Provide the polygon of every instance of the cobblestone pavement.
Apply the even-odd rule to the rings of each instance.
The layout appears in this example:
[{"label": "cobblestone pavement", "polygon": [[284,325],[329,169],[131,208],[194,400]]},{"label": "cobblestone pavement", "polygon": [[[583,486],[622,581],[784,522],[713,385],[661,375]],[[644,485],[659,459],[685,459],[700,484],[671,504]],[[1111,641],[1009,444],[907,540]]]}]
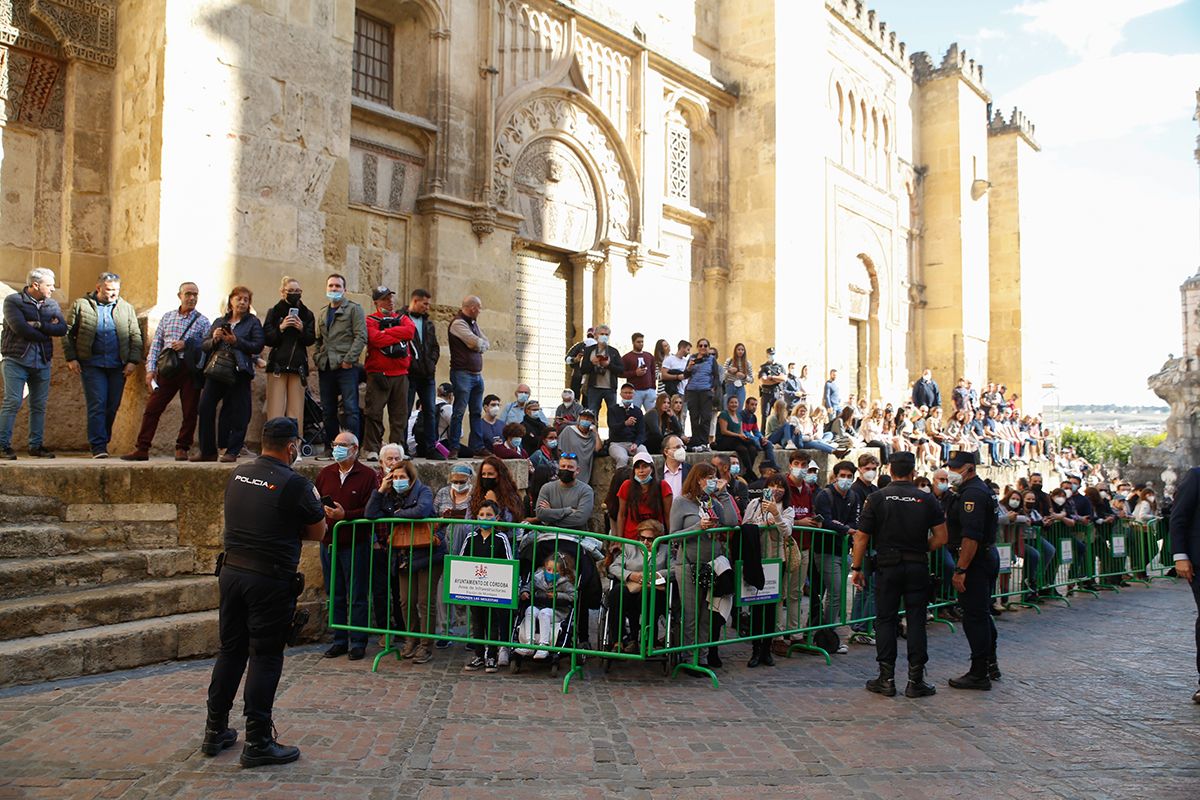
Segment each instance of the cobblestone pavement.
[{"label": "cobblestone pavement", "polygon": [[369,662],[327,661],[314,646],[289,654],[276,712],[281,741],[302,747],[303,757],[293,766],[240,770],[236,747],[211,760],[198,753],[210,660],[0,691],[0,798],[423,798],[740,798],[1200,798],[1200,707],[1188,702],[1195,683],[1192,630],[1195,608],[1186,586],[1161,584],[1097,598],[1078,598],[1072,607],[1004,614],[999,620],[1004,681],[989,693],[961,693],[945,687],[946,678],[963,670],[967,651],[964,635],[936,627],[929,638],[938,696],[920,701],[871,695],[862,688],[873,667],[873,648],[855,646],[830,667],[811,655],[779,660],[777,668],[745,669],[746,647],[725,647],[720,689],[694,679],[665,680],[658,664],[618,664],[605,676],[594,661],[567,697],[544,670],[494,675],[462,674],[463,650],[438,651],[433,663],[421,666],[386,659],[377,675],[368,673]]}]

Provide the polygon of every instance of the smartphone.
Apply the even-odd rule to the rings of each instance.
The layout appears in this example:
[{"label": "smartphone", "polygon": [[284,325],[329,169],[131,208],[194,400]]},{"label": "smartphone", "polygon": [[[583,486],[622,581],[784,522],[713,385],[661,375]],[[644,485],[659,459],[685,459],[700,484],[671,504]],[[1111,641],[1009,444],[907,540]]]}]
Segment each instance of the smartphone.
[{"label": "smartphone", "polygon": [[299,308],[289,308],[288,311],[288,316],[294,318],[299,318]]},{"label": "smartphone", "polygon": [[336,504],[330,496],[326,495],[321,497],[321,503],[325,506],[331,508],[335,508]]},{"label": "smartphone", "polygon": [[232,325],[229,323],[225,323],[221,326],[224,331],[228,333],[232,332]]}]

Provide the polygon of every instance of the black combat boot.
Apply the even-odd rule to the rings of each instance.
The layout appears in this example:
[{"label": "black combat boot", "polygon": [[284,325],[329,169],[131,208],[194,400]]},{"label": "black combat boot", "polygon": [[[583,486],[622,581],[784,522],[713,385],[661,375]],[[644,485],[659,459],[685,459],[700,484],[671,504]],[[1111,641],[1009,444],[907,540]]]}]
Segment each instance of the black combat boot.
[{"label": "black combat boot", "polygon": [[747,668],[756,668],[761,662],[762,643],[761,640],[755,640],[752,644],[753,649],[751,657],[747,663]]},{"label": "black combat boot", "polygon": [[936,694],[936,688],[925,680],[924,675],[925,668],[923,666],[910,666],[908,670],[908,683],[905,690],[905,696],[909,698],[914,698],[930,696]]},{"label": "black combat boot", "polygon": [[894,679],[894,664],[889,664],[879,663],[879,676],[866,682],[866,687],[869,691],[886,696],[891,697],[895,696],[897,692]]},{"label": "black combat boot", "polygon": [[707,662],[708,666],[713,669],[717,669],[722,667],[723,663],[719,655],[717,646],[714,645],[709,647]]},{"label": "black combat boot", "polygon": [[990,681],[1000,681],[1002,677],[1002,674],[996,659],[990,659],[987,664],[987,675]]},{"label": "black combat boot", "polygon": [[973,660],[969,671],[961,677],[949,679],[948,683],[952,688],[970,690],[990,690],[991,682],[987,673],[987,663],[983,660]]},{"label": "black combat boot", "polygon": [[297,747],[279,745],[275,740],[273,724],[271,720],[264,721],[247,719],[246,740],[239,760],[243,767],[255,767],[259,766],[291,763],[299,759],[300,753]]},{"label": "black combat boot", "polygon": [[210,757],[214,756],[235,743],[237,739],[237,731],[228,727],[228,713],[218,714],[209,710],[207,716],[205,732],[201,748],[203,754]]},{"label": "black combat boot", "polygon": [[760,642],[759,662],[762,666],[771,667],[775,666],[775,662],[772,650],[773,639],[765,639]]}]

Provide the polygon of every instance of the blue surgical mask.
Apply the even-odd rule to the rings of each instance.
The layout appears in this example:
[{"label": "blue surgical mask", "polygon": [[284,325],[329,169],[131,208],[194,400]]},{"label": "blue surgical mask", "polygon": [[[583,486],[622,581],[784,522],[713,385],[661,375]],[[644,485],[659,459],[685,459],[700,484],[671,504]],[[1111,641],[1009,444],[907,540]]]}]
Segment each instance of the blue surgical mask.
[{"label": "blue surgical mask", "polygon": [[812,484],[816,484],[818,479],[818,475],[813,473],[806,473],[805,478],[806,483]]},{"label": "blue surgical mask", "polygon": [[408,478],[400,478],[398,479],[393,479],[392,484],[394,490],[398,493],[404,493],[409,490],[411,483]]},{"label": "blue surgical mask", "polygon": [[558,576],[556,572],[547,570],[543,570],[542,573],[543,579],[548,583],[552,583],[556,582]]},{"label": "blue surgical mask", "polygon": [[791,476],[796,480],[800,480],[803,476],[804,472],[802,468],[794,467],[790,469]]},{"label": "blue surgical mask", "polygon": [[545,444],[548,449],[552,451],[558,449],[558,443],[557,438],[553,440],[546,440]]},{"label": "blue surgical mask", "polygon": [[936,485],[938,492],[946,492],[949,487],[949,483],[946,481],[939,481]]},{"label": "blue surgical mask", "polygon": [[528,392],[519,392],[516,396],[517,402],[520,404],[524,404],[528,402],[530,395]]},{"label": "blue surgical mask", "polygon": [[621,402],[623,406],[627,408],[632,407],[633,403],[633,398],[627,399],[622,398]]},{"label": "blue surgical mask", "polygon": [[649,483],[653,478],[653,474],[651,473],[644,476],[635,476],[635,480],[639,483],[644,485]]},{"label": "blue surgical mask", "polygon": [[852,486],[853,482],[853,478],[837,478],[837,488],[843,492],[848,491]]},{"label": "blue surgical mask", "polygon": [[705,483],[705,491],[709,494],[713,494],[717,492],[718,488],[718,480],[715,478],[708,478]]},{"label": "blue surgical mask", "polygon": [[521,450],[522,438],[520,437],[515,437],[510,440],[512,449],[517,450]]},{"label": "blue surgical mask", "polygon": [[591,427],[592,423],[590,420],[582,419],[584,420],[580,420],[578,424],[580,429],[584,431],[588,430]]},{"label": "blue surgical mask", "polygon": [[609,336],[606,334],[602,334],[596,337],[599,344],[607,344],[609,340]]},{"label": "blue surgical mask", "polygon": [[333,302],[337,302],[342,300],[344,296],[343,292],[328,291],[326,294],[327,299]]},{"label": "blue surgical mask", "polygon": [[740,464],[731,464],[729,470],[730,468],[730,474],[735,476],[741,473],[741,469],[740,468]]},{"label": "blue surgical mask", "polygon": [[349,459],[350,451],[350,447],[343,445],[334,445],[332,452],[332,457],[335,462],[341,463]]}]

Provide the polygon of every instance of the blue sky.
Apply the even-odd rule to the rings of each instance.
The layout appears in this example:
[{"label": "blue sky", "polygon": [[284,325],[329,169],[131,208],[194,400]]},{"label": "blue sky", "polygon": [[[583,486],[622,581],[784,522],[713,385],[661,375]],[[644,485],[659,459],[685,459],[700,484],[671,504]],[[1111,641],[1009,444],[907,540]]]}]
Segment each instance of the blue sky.
[{"label": "blue sky", "polygon": [[1146,378],[1182,348],[1178,285],[1200,267],[1200,172],[1192,154],[1200,127],[1193,119],[1200,82],[1200,0],[877,0],[872,6],[913,52],[927,50],[937,62],[949,43],[956,41],[985,68],[985,83],[1006,115],[1015,104],[1035,123],[1042,151],[1022,202],[1031,219],[1021,234],[1025,264],[1036,271],[1038,286],[1028,324],[1044,348],[1027,355],[1047,380],[1057,383],[1062,403],[1162,403],[1146,386]]}]

